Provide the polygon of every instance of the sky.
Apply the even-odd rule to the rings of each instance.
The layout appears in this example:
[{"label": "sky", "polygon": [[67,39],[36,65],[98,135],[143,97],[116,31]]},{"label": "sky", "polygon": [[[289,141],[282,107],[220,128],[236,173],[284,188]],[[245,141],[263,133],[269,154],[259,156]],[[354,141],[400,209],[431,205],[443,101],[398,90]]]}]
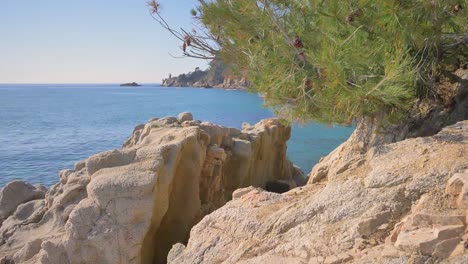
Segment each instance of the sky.
[{"label": "sky", "polygon": [[[181,55],[180,47],[182,43],[174,38],[157,23],[149,14],[145,0],[0,0],[0,83],[121,83],[125,82],[158,83],[167,76],[192,71],[195,67],[206,68],[207,62],[195,59],[170,57]],[[171,24],[189,29],[193,28],[190,12],[197,0],[160,0],[163,14]]]}]

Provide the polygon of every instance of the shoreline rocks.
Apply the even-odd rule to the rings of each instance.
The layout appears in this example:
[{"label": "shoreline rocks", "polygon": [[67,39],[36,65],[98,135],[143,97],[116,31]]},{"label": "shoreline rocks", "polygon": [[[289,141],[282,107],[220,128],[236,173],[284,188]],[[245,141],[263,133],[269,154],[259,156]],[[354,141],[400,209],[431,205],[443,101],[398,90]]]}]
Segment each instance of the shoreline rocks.
[{"label": "shoreline rocks", "polygon": [[165,263],[167,253],[174,244],[187,241],[190,229],[207,214],[223,205],[232,198],[234,190],[251,185],[264,188],[268,181],[280,181],[292,187],[298,186],[294,179],[304,180],[300,173],[286,157],[286,141],[290,138],[291,128],[282,124],[279,119],[266,119],[244,131],[216,125],[208,122],[194,121],[191,113],[183,113],[178,117],[155,118],[146,124],[137,126],[132,135],[124,144],[123,148],[96,154],[83,161],[77,162],[74,169],[60,171],[60,181],[48,191],[32,196],[18,192],[19,198],[9,198],[12,186],[21,185],[21,189],[33,189],[27,183],[13,182],[0,192],[0,210],[5,219],[0,226],[0,259],[17,263]]},{"label": "shoreline rocks", "polygon": [[[311,181],[306,185],[281,194],[271,193],[253,187],[239,190],[234,193],[234,199],[207,216],[192,228],[188,244],[175,244],[168,256],[168,263],[222,263],[226,264],[267,263],[449,263],[465,263],[468,258],[468,238],[466,200],[467,193],[466,178],[468,166],[468,120],[446,127],[435,136],[408,139],[395,143],[371,146],[366,152],[347,160],[348,165],[338,168],[332,166],[326,181]],[[344,150],[339,148],[332,155],[338,160],[354,147],[353,143],[347,142],[349,148]]]}]

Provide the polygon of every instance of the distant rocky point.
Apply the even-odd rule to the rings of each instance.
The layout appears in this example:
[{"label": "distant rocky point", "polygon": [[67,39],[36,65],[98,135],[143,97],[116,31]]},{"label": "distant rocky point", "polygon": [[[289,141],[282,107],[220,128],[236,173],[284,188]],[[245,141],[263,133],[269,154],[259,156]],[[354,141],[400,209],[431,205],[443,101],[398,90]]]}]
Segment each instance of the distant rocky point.
[{"label": "distant rocky point", "polygon": [[130,82],[132,83],[125,83],[120,85],[120,86],[125,87],[136,87],[141,86],[141,85],[135,82]]},{"label": "distant rocky point", "polygon": [[201,70],[197,67],[194,71],[186,74],[182,74],[178,76],[169,75],[169,78],[163,79],[162,84],[163,86],[172,87],[189,87],[210,88],[233,89],[245,89],[250,86],[250,82],[244,77],[236,76],[232,74],[227,70],[225,65],[219,60],[214,60],[210,63],[210,67],[206,70]]}]

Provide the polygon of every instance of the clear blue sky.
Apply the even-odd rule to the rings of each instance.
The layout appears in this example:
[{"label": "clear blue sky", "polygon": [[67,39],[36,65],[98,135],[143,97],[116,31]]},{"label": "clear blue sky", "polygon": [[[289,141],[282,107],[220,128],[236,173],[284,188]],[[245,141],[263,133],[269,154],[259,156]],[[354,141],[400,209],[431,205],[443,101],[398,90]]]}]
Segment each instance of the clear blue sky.
[{"label": "clear blue sky", "polygon": [[[145,0],[0,0],[0,83],[117,83],[134,81],[145,83],[159,82],[170,73],[177,74],[193,70],[197,66],[206,68],[206,62],[193,59],[174,59],[168,54],[181,55],[180,43],[164,30],[149,15]],[[191,29],[190,10],[195,4],[197,0],[161,0],[163,15],[172,23]]]}]

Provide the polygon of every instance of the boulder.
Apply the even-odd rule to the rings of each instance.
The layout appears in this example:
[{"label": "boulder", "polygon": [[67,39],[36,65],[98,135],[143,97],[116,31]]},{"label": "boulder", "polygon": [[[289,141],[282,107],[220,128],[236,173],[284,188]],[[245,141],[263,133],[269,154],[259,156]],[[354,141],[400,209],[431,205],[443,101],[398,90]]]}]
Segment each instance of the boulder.
[{"label": "boulder", "polygon": [[182,123],[186,121],[191,121],[193,120],[193,116],[192,113],[188,112],[183,112],[178,115],[178,120],[181,124]]},{"label": "boulder", "polygon": [[0,221],[4,220],[13,213],[20,204],[33,200],[40,199],[44,198],[45,192],[42,187],[36,187],[30,184],[20,181],[14,181],[5,185],[0,191]]},{"label": "boulder", "polygon": [[395,242],[395,247],[408,252],[420,252],[424,255],[438,257],[448,257],[458,244],[466,228],[465,215],[453,216],[448,216],[421,214],[415,214],[408,217],[396,231],[398,235]]},{"label": "boulder", "polygon": [[27,202],[18,206],[14,213],[10,217],[5,220],[0,228],[0,233],[4,233],[15,228],[16,227],[21,225],[25,225],[33,223],[38,223],[42,218],[46,210],[46,204],[44,199],[39,200],[35,200]]},{"label": "boulder", "polygon": [[362,236],[369,236],[372,234],[380,227],[384,224],[389,222],[391,219],[391,210],[387,209],[383,209],[379,211],[374,215],[369,217],[364,217],[357,225],[357,232]]}]

